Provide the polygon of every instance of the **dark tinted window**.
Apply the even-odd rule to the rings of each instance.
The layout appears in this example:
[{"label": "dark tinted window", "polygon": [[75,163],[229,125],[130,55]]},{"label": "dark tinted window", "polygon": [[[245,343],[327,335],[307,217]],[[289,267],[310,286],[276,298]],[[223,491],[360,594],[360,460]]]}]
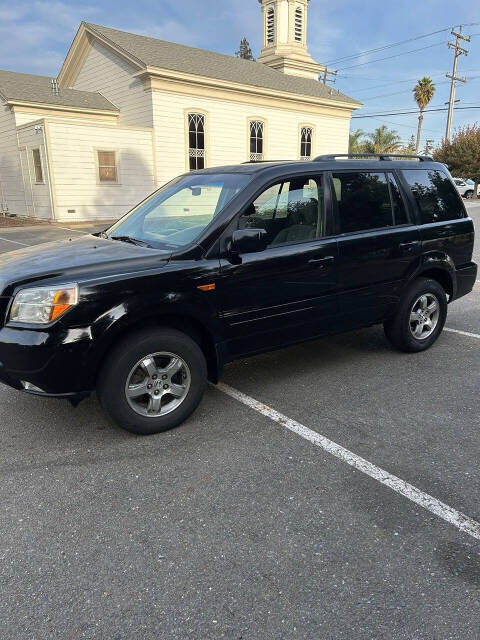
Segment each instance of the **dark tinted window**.
[{"label": "dark tinted window", "polygon": [[437,170],[404,170],[403,174],[411,188],[419,208],[423,223],[441,222],[465,217],[465,213],[459,195],[457,191],[446,174]]},{"label": "dark tinted window", "polygon": [[404,202],[398,185],[395,178],[392,174],[388,174],[389,178],[392,198],[393,211],[394,215],[394,221],[395,225],[399,225],[406,224],[409,222]]},{"label": "dark tinted window", "polygon": [[338,207],[338,212],[341,234],[390,226],[394,225],[391,199],[387,179],[385,173],[348,172],[350,173],[333,173],[334,189]]}]

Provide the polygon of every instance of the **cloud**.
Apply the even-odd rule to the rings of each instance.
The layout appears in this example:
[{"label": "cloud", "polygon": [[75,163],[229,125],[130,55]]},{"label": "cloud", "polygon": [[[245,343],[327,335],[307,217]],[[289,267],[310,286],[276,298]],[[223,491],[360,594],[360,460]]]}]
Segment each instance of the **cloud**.
[{"label": "cloud", "polygon": [[0,7],[0,54],[1,68],[50,75],[56,75],[63,61],[65,54],[78,26],[83,19],[94,19],[98,12],[97,6],[71,6],[62,2],[47,2],[39,0],[34,2],[20,3],[12,8]]}]

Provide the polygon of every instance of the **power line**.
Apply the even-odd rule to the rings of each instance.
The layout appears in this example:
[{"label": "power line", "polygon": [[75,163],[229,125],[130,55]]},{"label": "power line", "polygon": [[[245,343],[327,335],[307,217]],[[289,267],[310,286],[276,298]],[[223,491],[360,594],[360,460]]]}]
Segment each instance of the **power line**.
[{"label": "power line", "polygon": [[[414,89],[405,89],[400,91],[387,94],[383,94],[375,96],[368,96],[364,98],[365,101],[384,98],[396,95],[404,94],[408,92],[408,93],[412,93]],[[447,84],[450,82],[448,81],[440,81],[442,82],[437,82],[436,81],[435,86],[443,84]]]},{"label": "power line", "polygon": [[[406,93],[410,93],[411,89],[406,89],[404,90],[387,94],[383,94],[374,96],[367,96],[362,99],[366,102],[370,101],[369,100],[386,98],[394,95],[398,95]],[[467,81],[472,82],[477,80],[480,78],[480,74],[479,76],[467,76]],[[406,82],[415,82],[419,79],[413,79],[413,80],[393,82],[388,84],[398,84]],[[449,84],[449,80],[443,80],[445,81],[435,82],[435,86],[445,84]],[[356,94],[362,90],[356,91],[355,89],[354,93]],[[436,75],[431,77],[435,78],[439,76]],[[440,74],[441,78],[444,74]]]},{"label": "power line", "polygon": [[[352,119],[366,118],[370,118],[386,116],[396,116],[403,115],[418,114],[418,108],[417,110],[401,112],[369,114],[352,116]],[[448,111],[448,108],[438,108],[434,109],[428,109],[424,110],[424,113],[433,112],[443,112]],[[480,109],[480,104],[475,106],[465,107],[457,107],[457,110],[461,110]]]},{"label": "power line", "polygon": [[[449,31],[452,27],[447,27],[425,34],[424,34],[411,38],[368,50],[331,60],[326,63],[328,65],[353,59],[366,55],[379,52],[385,50],[411,42],[444,32]],[[464,24],[463,26],[475,26],[480,25],[480,21],[475,23]],[[476,36],[480,34],[473,34]]]},{"label": "power line", "polygon": [[[394,121],[386,120],[383,118],[376,117],[372,117],[372,119],[374,119],[378,121],[378,122],[387,123],[393,125],[397,127],[403,127],[408,129],[412,131],[412,135],[414,135],[414,126],[412,129],[412,125],[408,125],[401,123],[396,122]],[[437,134],[439,132],[437,130],[429,129],[422,128],[422,131],[433,133]]]},{"label": "power line", "polygon": [[444,45],[444,42],[439,42],[423,47],[414,50],[410,50],[405,52],[401,52],[391,56],[383,58],[371,60],[369,61],[348,67],[343,68],[336,70],[339,72],[344,70],[356,68],[377,62],[389,60],[400,56],[418,52],[428,49]]},{"label": "power line", "polygon": [[[412,78],[405,80],[400,80],[379,85],[375,85],[371,87],[355,90],[355,93],[369,91],[389,86],[408,83],[417,82],[419,78]],[[443,74],[436,74],[429,77],[434,78],[439,77],[443,77]],[[344,76],[341,78],[345,77],[347,76]],[[352,77],[348,76],[347,77]]]},{"label": "power line", "polygon": [[449,31],[450,27],[448,27],[439,30],[418,36],[394,43],[361,52],[329,61],[325,64],[331,64],[341,62],[359,57],[373,53],[377,53],[381,51],[389,49],[404,44],[421,39],[444,32]]}]

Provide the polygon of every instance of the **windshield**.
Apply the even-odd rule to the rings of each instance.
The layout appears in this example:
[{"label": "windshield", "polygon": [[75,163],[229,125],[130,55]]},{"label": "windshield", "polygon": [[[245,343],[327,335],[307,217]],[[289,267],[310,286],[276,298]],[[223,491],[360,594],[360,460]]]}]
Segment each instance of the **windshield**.
[{"label": "windshield", "polygon": [[145,245],[162,250],[174,250],[192,243],[213,219],[251,179],[250,175],[232,174],[192,174],[174,180],[166,185],[134,209],[106,232],[107,238]]}]

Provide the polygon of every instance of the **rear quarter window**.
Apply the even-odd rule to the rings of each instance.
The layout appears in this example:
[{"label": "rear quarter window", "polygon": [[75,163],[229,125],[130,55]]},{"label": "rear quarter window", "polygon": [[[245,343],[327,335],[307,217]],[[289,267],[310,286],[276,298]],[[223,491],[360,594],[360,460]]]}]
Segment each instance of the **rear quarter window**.
[{"label": "rear quarter window", "polygon": [[447,175],[441,171],[437,170],[425,170],[413,169],[402,171],[403,175],[411,189],[418,206],[421,218],[422,224],[449,221],[466,217],[465,211],[461,200],[459,194]]}]

